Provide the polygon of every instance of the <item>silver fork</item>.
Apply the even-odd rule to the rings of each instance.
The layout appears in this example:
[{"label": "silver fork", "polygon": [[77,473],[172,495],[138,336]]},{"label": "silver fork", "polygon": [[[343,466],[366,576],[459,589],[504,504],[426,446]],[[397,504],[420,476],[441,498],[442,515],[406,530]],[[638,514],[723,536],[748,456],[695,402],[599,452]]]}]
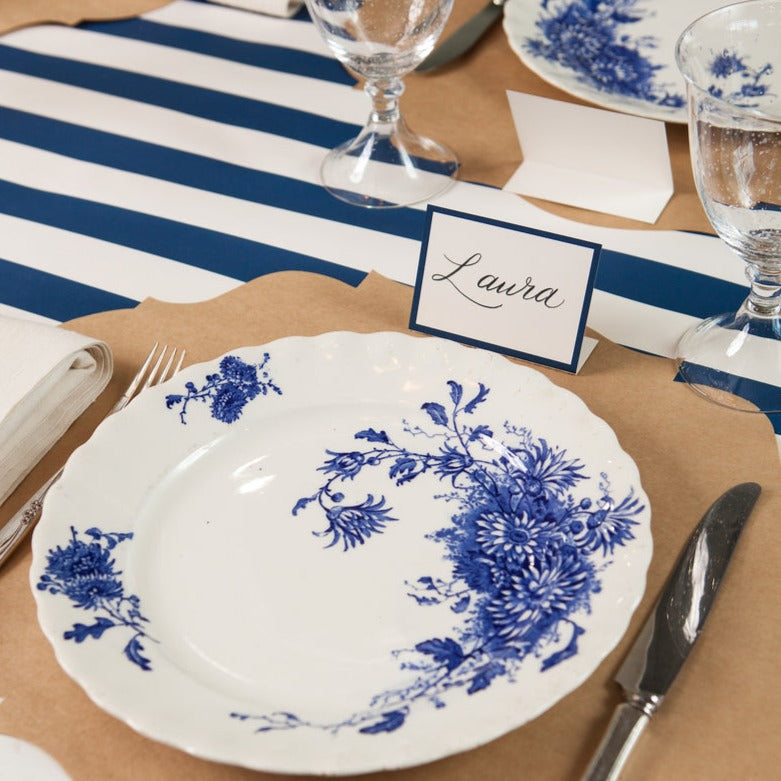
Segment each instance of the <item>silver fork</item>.
[{"label": "silver fork", "polygon": [[[125,408],[135,396],[149,387],[169,379],[180,370],[185,356],[185,350],[178,351],[175,347],[170,350],[166,344],[160,349],[157,341],[150,353],[124,393],[107,414],[107,417]],[[0,531],[0,567],[39,519],[44,500],[51,486],[58,481],[64,470],[64,465],[43,484],[17,512]]]}]

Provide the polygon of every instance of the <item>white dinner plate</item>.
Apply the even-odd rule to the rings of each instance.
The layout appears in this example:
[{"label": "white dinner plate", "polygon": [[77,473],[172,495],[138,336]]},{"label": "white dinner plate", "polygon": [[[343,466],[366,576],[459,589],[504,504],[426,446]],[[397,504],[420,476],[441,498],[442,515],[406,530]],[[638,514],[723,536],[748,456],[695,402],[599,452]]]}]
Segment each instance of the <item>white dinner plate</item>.
[{"label": "white dinner plate", "polygon": [[206,758],[276,772],[347,774],[418,764],[489,741],[539,714],[581,683],[620,639],[643,592],[652,548],[649,505],[633,462],[621,449],[613,432],[574,395],[553,385],[543,375],[498,356],[437,339],[391,334],[332,333],[313,338],[291,337],[187,368],[166,385],[150,389],[122,412],[106,420],[68,462],[64,476],[51,492],[35,534],[31,580],[41,625],[63,667],[99,705],[145,735]]},{"label": "white dinner plate", "polygon": [[[508,0],[504,14],[504,28],[511,47],[525,65],[554,86],[599,106],[641,116],[680,123],[687,122],[685,84],[675,62],[675,45],[680,35],[689,24],[707,12],[727,4],[727,0],[542,0]],[[723,89],[723,83],[766,78],[761,63],[751,62],[750,52],[728,52],[724,62],[731,63],[727,70],[714,63],[714,89]]]}]

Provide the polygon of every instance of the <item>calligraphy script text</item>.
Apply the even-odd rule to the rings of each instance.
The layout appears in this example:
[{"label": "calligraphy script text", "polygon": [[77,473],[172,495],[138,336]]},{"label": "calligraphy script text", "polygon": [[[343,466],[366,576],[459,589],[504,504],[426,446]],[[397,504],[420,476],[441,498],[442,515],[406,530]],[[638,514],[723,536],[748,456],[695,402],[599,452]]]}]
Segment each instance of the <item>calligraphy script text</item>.
[{"label": "calligraphy script text", "polygon": [[558,296],[558,288],[537,286],[531,276],[527,276],[522,283],[506,281],[491,273],[483,274],[475,280],[474,273],[464,272],[480,264],[483,259],[481,252],[475,252],[462,261],[455,261],[443,253],[444,258],[455,267],[447,274],[435,273],[430,276],[434,282],[448,282],[461,295],[471,302],[483,308],[494,309],[502,308],[505,302],[490,298],[490,304],[487,294],[510,297],[521,296],[521,300],[539,304],[548,309],[556,309],[565,303],[565,299]]}]

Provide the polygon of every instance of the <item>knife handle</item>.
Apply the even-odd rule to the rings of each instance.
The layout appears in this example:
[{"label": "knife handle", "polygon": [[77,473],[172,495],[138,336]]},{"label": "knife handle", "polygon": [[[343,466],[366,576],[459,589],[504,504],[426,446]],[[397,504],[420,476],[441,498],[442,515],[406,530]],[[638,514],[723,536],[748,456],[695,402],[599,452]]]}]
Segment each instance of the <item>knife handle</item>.
[{"label": "knife handle", "polygon": [[650,720],[650,714],[643,710],[641,705],[625,703],[617,708],[602,741],[583,776],[581,781],[616,781],[625,762],[646,725]]}]

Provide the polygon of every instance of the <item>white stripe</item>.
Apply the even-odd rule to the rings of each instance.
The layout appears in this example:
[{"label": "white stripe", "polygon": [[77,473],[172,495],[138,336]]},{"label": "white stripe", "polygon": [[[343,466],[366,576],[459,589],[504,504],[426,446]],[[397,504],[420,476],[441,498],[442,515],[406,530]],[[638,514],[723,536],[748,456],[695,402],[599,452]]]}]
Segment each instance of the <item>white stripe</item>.
[{"label": "white stripe", "polygon": [[319,160],[326,153],[323,148],[256,130],[232,126],[171,110],[30,76],[0,70],[0,105],[86,127],[184,151],[233,164],[317,184],[317,165],[312,165],[312,158]]},{"label": "white stripe", "polygon": [[109,242],[18,218],[0,214],[0,256],[13,262],[138,301],[151,297],[176,303],[193,302],[214,297],[238,286],[240,282],[229,277]]},{"label": "white stripe", "polygon": [[[0,157],[4,162],[2,178],[19,184],[112,205],[222,232],[365,271],[376,270],[393,279],[406,282],[414,279],[420,243],[416,240],[403,238],[308,215],[259,204],[76,160],[0,139]],[[313,157],[309,162],[315,171],[320,157]]]},{"label": "white stripe", "polygon": [[[77,197],[85,198],[216,230],[342,264],[364,271],[375,269],[389,277],[408,283],[414,280],[419,242],[248,202],[79,161],[10,142],[0,141],[0,150],[6,150],[6,178],[28,186],[49,189]],[[595,300],[590,324],[608,337],[627,345],[662,355],[671,355],[677,336],[696,319],[595,290]],[[759,370],[751,377],[764,382],[774,383],[778,379]],[[108,274],[101,283],[92,279],[92,284],[112,285]],[[150,270],[154,266],[153,256],[147,256]],[[85,269],[85,281],[91,283]]]},{"label": "white stripe", "polygon": [[163,7],[144,14],[142,18],[159,23],[191,29],[253,43],[281,46],[329,57],[333,56],[313,24],[304,22],[277,18],[261,14],[252,14],[207,4],[177,0]]},{"label": "white stripe", "polygon": [[587,324],[607,338],[625,346],[651,353],[663,357],[674,358],[676,345],[682,333],[697,322],[698,318],[664,309],[596,289],[592,293],[592,300]]},{"label": "white stripe", "polygon": [[175,48],[87,30],[54,25],[40,25],[8,33],[2,40],[4,44],[28,51],[127,71],[229,94],[249,99],[268,102],[356,124],[363,124],[369,112],[369,102],[364,93],[349,86],[314,78],[261,68]]},{"label": "white stripe", "polygon": [[44,324],[57,325],[60,321],[31,312],[7,305],[0,302],[0,315],[36,322]]}]

